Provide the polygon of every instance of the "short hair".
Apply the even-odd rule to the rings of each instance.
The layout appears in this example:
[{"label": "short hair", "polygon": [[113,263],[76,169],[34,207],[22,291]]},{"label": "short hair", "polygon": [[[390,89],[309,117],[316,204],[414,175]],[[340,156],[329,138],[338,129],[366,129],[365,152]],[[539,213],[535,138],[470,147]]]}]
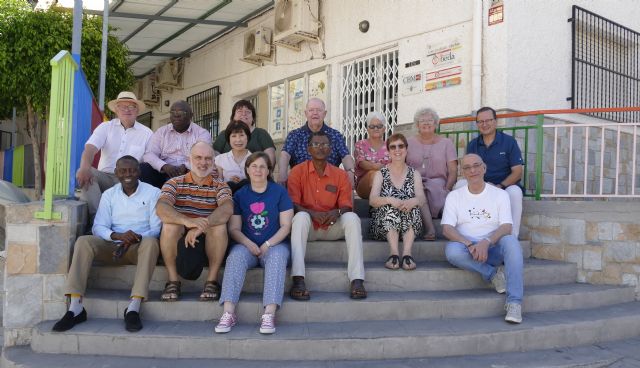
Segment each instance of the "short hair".
[{"label": "short hair", "polygon": [[251,102],[243,99],[238,101],[233,105],[231,115],[229,120],[230,122],[234,121],[236,110],[237,110],[244,107],[244,108],[248,108],[252,113],[252,126],[256,124],[256,112],[255,108]]},{"label": "short hair", "polygon": [[226,143],[230,145],[230,138],[231,134],[240,132],[244,132],[247,137],[247,144],[250,139],[251,135],[251,133],[250,129],[244,122],[237,120],[235,120],[228,124],[228,125],[225,130],[225,137]]},{"label": "short hair", "polygon": [[134,163],[135,163],[136,166],[139,166],[139,161],[134,157],[130,155],[126,155],[121,157],[116,161],[116,167],[120,162],[124,161],[128,161]]},{"label": "short hair", "polygon": [[431,116],[434,120],[436,126],[439,126],[440,119],[438,114],[433,108],[427,107],[422,107],[424,108],[420,108],[415,112],[414,117],[414,123],[418,123],[419,118],[422,116],[427,115],[431,115]]},{"label": "short hair", "polygon": [[267,179],[269,181],[273,181],[272,175],[274,167],[269,157],[266,153],[262,151],[258,151],[251,154],[246,160],[244,169],[246,178],[250,180],[249,174],[248,173],[248,169],[251,164],[260,158],[263,158],[267,164],[269,173]]},{"label": "short hair", "polygon": [[312,138],[317,136],[320,137],[326,137],[330,140],[328,136],[324,131],[320,130],[320,131],[310,133],[309,138],[308,145],[311,145],[311,140],[314,139]]},{"label": "short hair", "polygon": [[385,127],[386,125],[386,120],[385,116],[381,113],[376,111],[371,111],[366,117],[366,122],[367,128],[371,121],[375,119],[380,121]]},{"label": "short hair", "polygon": [[479,114],[486,111],[491,111],[494,119],[497,119],[497,115],[496,110],[490,107],[486,106],[485,107],[481,107],[481,108],[477,110],[475,118],[477,119],[478,114]]},{"label": "short hair", "polygon": [[401,140],[404,144],[407,149],[408,147],[408,142],[406,138],[403,134],[399,133],[394,133],[396,134],[393,134],[389,137],[388,138],[385,144],[387,149],[388,150],[389,150],[389,146],[391,142],[398,140]]},{"label": "short hair", "polygon": [[177,106],[179,105],[183,107],[188,114],[192,116],[193,114],[192,108],[191,107],[189,103],[183,100],[177,100],[179,101],[175,101],[172,105],[173,108],[173,106]]}]

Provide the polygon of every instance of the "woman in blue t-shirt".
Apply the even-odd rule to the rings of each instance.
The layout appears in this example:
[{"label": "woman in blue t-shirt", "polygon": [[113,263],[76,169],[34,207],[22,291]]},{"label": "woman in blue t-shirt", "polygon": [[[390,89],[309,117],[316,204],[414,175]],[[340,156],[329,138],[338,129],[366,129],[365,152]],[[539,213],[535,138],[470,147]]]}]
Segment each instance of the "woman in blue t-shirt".
[{"label": "woman in blue t-shirt", "polygon": [[231,239],[237,243],[232,247],[226,262],[220,300],[224,307],[224,311],[214,331],[218,333],[227,333],[237,322],[235,308],[238,302],[247,270],[259,265],[264,268],[263,306],[265,310],[261,320],[260,333],[270,334],[275,332],[275,311],[282,303],[287,265],[290,253],[290,246],[287,239],[290,232],[293,215],[293,204],[285,188],[271,181],[273,166],[265,152],[255,152],[248,157],[245,164],[245,172],[250,182],[234,193],[234,214],[229,221],[229,232]]}]

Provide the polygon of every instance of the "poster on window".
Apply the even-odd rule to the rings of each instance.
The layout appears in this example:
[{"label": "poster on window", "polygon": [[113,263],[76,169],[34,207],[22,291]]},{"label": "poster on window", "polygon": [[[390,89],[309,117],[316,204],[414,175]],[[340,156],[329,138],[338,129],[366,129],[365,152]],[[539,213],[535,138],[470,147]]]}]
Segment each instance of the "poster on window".
[{"label": "poster on window", "polygon": [[304,93],[304,78],[303,77],[289,81],[288,100],[287,127],[287,131],[289,132],[302,126],[306,121],[304,113],[306,103]]},{"label": "poster on window", "polygon": [[273,140],[284,139],[285,135],[284,118],[285,96],[284,83],[282,83],[271,87],[270,94],[270,103],[271,109],[270,113],[271,115],[269,128],[269,132]]},{"label": "poster on window", "polygon": [[319,98],[325,102],[325,104],[328,104],[328,97],[327,78],[327,74],[325,69],[319,72],[309,75],[309,98],[315,97]]}]

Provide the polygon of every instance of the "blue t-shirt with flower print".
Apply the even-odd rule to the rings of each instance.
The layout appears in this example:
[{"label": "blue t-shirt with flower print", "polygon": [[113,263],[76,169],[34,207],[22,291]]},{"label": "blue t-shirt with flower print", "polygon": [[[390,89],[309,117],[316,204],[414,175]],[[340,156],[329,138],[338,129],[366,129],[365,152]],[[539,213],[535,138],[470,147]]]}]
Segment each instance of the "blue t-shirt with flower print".
[{"label": "blue t-shirt with flower print", "polygon": [[258,193],[253,191],[250,184],[245,185],[234,193],[233,199],[234,203],[234,215],[240,215],[242,220],[242,233],[255,243],[260,245],[270,238],[277,232],[280,227],[279,217],[280,213],[293,208],[293,204],[286,189],[277,183],[272,182],[268,182],[266,191],[262,193]]}]

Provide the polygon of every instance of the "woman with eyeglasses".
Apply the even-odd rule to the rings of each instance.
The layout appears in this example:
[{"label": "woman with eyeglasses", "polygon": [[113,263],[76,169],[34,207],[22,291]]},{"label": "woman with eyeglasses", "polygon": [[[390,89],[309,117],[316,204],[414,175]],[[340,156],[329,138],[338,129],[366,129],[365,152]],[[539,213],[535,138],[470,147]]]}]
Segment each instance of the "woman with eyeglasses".
[{"label": "woman with eyeglasses", "polygon": [[423,219],[426,230],[424,240],[431,241],[436,241],[436,233],[433,218],[440,218],[447,194],[451,191],[457,179],[457,155],[452,141],[446,137],[442,137],[437,134],[440,119],[436,111],[430,108],[421,108],[414,114],[414,121],[418,131],[416,135],[408,139],[409,148],[406,162],[420,173],[425,194],[427,200],[421,209]]},{"label": "woman with eyeglasses", "polygon": [[238,189],[247,183],[244,167],[247,159],[251,153],[247,148],[247,144],[252,135],[247,125],[240,121],[232,121],[225,130],[226,142],[232,147],[230,151],[216,156],[214,160],[218,173],[218,177],[227,182],[233,193]]},{"label": "woman with eyeglasses", "polygon": [[259,330],[262,334],[271,334],[275,332],[275,312],[282,303],[287,265],[290,253],[290,246],[287,238],[291,230],[293,214],[293,204],[285,188],[274,182],[271,178],[273,167],[266,153],[259,152],[249,155],[244,167],[250,183],[237,191],[233,196],[234,212],[228,224],[230,238],[237,243],[231,247],[225,266],[220,302],[223,306],[223,313],[215,329],[215,333],[227,333],[237,322],[235,309],[240,297],[247,269],[260,266],[264,267],[264,276],[262,304],[264,309]]},{"label": "woman with eyeglasses", "polygon": [[368,199],[370,195],[374,175],[385,165],[389,162],[389,154],[385,145],[384,138],[386,127],[384,115],[378,112],[372,111],[367,115],[366,120],[367,132],[368,138],[362,140],[355,143],[354,156],[356,163],[355,173],[356,177],[356,191],[359,197],[364,199]]},{"label": "woman with eyeglasses", "polygon": [[[275,163],[275,145],[269,133],[264,129],[256,127],[256,111],[254,106],[248,100],[239,100],[233,105],[230,119],[230,123],[234,121],[240,121],[246,124],[250,130],[251,134],[250,138],[247,144],[247,148],[252,152],[264,151],[269,157],[271,162]],[[214,141],[213,147],[216,155],[230,151],[232,147],[228,142],[225,132],[221,132]]]},{"label": "woman with eyeglasses", "polygon": [[[396,270],[401,267],[405,270],[412,270],[416,268],[416,264],[412,256],[412,249],[415,238],[422,233],[423,226],[420,208],[426,201],[422,185],[422,179],[419,173],[406,163],[408,143],[404,135],[400,134],[392,134],[385,143],[390,155],[390,162],[375,174],[369,201],[373,208],[369,231],[376,240],[387,240],[390,248],[390,255],[385,264],[386,268]],[[402,260],[400,260],[399,243],[401,237],[403,242]]]}]

